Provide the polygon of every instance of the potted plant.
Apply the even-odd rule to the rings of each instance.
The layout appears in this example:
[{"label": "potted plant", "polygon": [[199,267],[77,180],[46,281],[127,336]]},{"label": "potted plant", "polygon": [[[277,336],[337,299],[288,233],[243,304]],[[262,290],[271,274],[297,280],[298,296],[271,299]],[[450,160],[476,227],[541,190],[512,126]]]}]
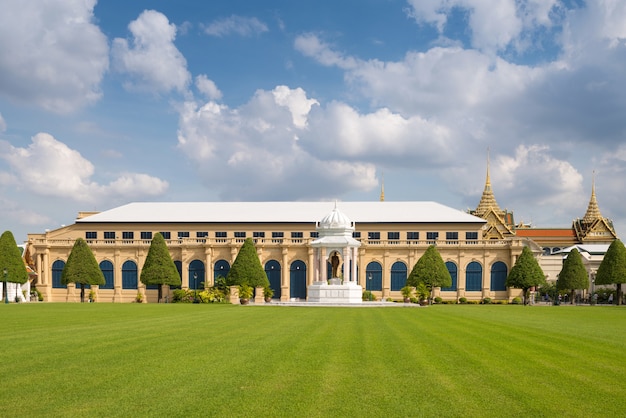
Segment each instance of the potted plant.
[{"label": "potted plant", "polygon": [[416,293],[418,297],[420,305],[424,306],[428,304],[428,298],[430,293],[426,285],[422,282],[417,286],[416,291]]},{"label": "potted plant", "polygon": [[408,286],[404,286],[401,290],[401,293],[403,297],[404,301],[404,303],[410,303],[410,300],[413,292],[413,288],[412,287],[407,285]]},{"label": "potted plant", "polygon": [[135,301],[138,303],[142,303],[143,301],[143,294],[139,291],[138,290]]},{"label": "potted plant", "polygon": [[266,303],[270,303],[274,293],[273,289],[268,285],[269,286],[264,287],[264,299]]},{"label": "potted plant", "polygon": [[88,297],[89,299],[89,303],[94,303],[96,299],[96,294],[94,290],[92,290],[94,289],[90,290]]},{"label": "potted plant", "polygon": [[246,305],[250,302],[249,301],[253,294],[253,288],[247,284],[243,284],[239,286],[239,294],[240,302],[242,305]]}]

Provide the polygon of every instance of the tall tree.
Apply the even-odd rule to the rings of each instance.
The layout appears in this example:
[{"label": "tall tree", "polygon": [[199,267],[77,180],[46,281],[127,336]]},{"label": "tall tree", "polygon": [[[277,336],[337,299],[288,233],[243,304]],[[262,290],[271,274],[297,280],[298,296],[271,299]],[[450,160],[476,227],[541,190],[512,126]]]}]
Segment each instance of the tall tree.
[{"label": "tall tree", "polygon": [[240,249],[236,258],[226,278],[227,282],[229,286],[236,285],[242,285],[246,284],[255,287],[265,287],[269,286],[269,281],[260,261],[253,242],[252,238],[247,238]]},{"label": "tall tree", "polygon": [[69,256],[61,275],[61,283],[66,284],[73,282],[81,287],[80,300],[84,303],[85,285],[104,285],[106,282],[103,274],[100,269],[93,253],[84,239],[78,238],[75,242]]},{"label": "tall tree", "polygon": [[[5,231],[0,237],[0,273],[4,282],[3,289],[3,298],[7,301],[9,297],[6,282],[9,282],[23,284],[28,280],[28,273],[19,248],[18,247],[11,231]],[[4,274],[6,268],[6,275]]]},{"label": "tall tree", "polygon": [[529,247],[524,247],[522,252],[509,274],[505,283],[507,287],[523,289],[524,305],[528,304],[528,292],[530,288],[538,286],[545,283],[545,275],[531,251]]},{"label": "tall tree", "polygon": [[570,290],[570,300],[573,305],[575,296],[575,290],[588,288],[589,284],[587,272],[582,260],[582,258],[578,250],[574,247],[570,252],[564,262],[558,277],[557,286],[558,290]]},{"label": "tall tree", "polygon": [[432,299],[432,292],[435,287],[448,287],[452,285],[452,278],[440,254],[434,245],[430,245],[425,252],[416,263],[413,268],[407,279],[407,285],[417,288],[422,282],[428,290]]},{"label": "tall tree", "polygon": [[609,247],[598,269],[596,276],[595,283],[601,285],[608,285],[615,284],[617,288],[616,304],[620,306],[623,302],[623,298],[621,286],[622,283],[626,283],[626,249],[620,240],[615,240]]},{"label": "tall tree", "polygon": [[153,238],[147,255],[146,260],[142,269],[140,278],[141,282],[147,285],[158,285],[158,301],[160,302],[162,298],[162,287],[165,283],[170,286],[179,286],[181,283],[181,279],[164,239],[160,233],[156,233]]}]

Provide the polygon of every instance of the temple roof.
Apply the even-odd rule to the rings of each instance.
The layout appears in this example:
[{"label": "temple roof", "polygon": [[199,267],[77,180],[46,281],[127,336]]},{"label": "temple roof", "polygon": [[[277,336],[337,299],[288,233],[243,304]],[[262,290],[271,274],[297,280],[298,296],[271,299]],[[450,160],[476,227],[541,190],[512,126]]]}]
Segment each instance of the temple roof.
[{"label": "temple roof", "polygon": [[505,213],[501,210],[495,198],[492,188],[490,180],[489,161],[487,167],[487,172],[485,185],[483,193],[480,201],[476,209],[473,214],[477,216],[482,217],[486,214],[491,210],[501,216]]}]

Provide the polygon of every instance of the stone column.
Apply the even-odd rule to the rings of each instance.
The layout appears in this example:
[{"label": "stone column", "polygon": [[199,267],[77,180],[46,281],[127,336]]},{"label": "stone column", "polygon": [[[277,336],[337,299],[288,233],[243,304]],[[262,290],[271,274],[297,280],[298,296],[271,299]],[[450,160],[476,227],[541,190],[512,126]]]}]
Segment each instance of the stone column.
[{"label": "stone column", "polygon": [[288,263],[288,249],[283,247],[282,251],[281,282],[281,301],[289,301],[290,296],[289,287],[289,279],[290,269]]},{"label": "stone column", "polygon": [[351,281],[355,283],[356,284],[358,280],[357,281],[358,259],[358,248],[356,247],[352,247],[353,258],[351,276]]},{"label": "stone column", "polygon": [[349,282],[350,280],[350,264],[351,259],[350,254],[350,248],[348,247],[344,247],[343,250],[343,276],[342,278],[344,283]]},{"label": "stone column", "polygon": [[327,261],[326,252],[326,248],[321,246],[320,250],[321,254],[320,255],[320,272],[321,280],[319,281],[326,282],[327,282],[328,278],[327,267],[326,265]]},{"label": "stone column", "polygon": [[315,275],[316,277],[314,265],[315,267],[315,265],[313,248],[309,247],[308,250],[308,258],[307,279],[307,285],[311,285],[316,280]]}]

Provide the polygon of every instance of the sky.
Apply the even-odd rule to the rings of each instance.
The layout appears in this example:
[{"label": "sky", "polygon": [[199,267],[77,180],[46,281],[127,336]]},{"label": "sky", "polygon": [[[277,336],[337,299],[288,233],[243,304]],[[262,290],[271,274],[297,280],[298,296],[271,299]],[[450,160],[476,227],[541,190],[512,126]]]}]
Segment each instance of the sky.
[{"label": "sky", "polygon": [[0,0],[0,230],[11,230],[19,244],[27,235],[72,224],[79,211],[101,211],[134,201],[378,201],[382,183],[387,201],[434,201],[461,210],[476,208],[483,190],[489,160],[491,183],[500,208],[514,211],[515,220],[539,227],[571,227],[572,220],[584,216],[594,183],[601,214],[613,220],[618,236],[626,227],[625,183],[626,153],[626,2],[615,0],[354,0],[176,1]]}]

